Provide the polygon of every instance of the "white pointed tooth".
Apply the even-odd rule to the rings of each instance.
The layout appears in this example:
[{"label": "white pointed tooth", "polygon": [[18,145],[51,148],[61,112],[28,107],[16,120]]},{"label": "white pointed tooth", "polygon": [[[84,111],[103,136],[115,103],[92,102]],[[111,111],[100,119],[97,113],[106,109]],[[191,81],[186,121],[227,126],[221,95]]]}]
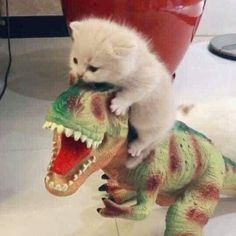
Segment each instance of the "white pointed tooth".
[{"label": "white pointed tooth", "polygon": [[98,147],[101,143],[102,142],[96,141],[94,143],[95,148],[99,148]]},{"label": "white pointed tooth", "polygon": [[71,180],[68,182],[69,187],[70,186],[72,186],[74,182]]},{"label": "white pointed tooth", "polygon": [[73,180],[76,181],[78,179],[78,175],[76,174],[75,173]]},{"label": "white pointed tooth", "polygon": [[96,157],[94,156],[93,155],[90,159],[93,163],[96,162]]},{"label": "white pointed tooth", "polygon": [[64,129],[65,128],[61,125],[57,126],[57,131],[59,134],[63,133]]},{"label": "white pointed tooth", "polygon": [[98,144],[98,146],[103,142],[101,141],[99,141]]},{"label": "white pointed tooth", "polygon": [[62,189],[60,184],[57,184],[54,189],[59,191],[63,190]]},{"label": "white pointed tooth", "polygon": [[93,141],[94,140],[88,139],[87,139],[86,143],[87,143],[86,147],[87,145],[87,148],[91,148]]},{"label": "white pointed tooth", "polygon": [[91,160],[87,160],[85,164],[86,166],[86,170],[92,163],[92,161]]},{"label": "white pointed tooth", "polygon": [[50,182],[49,185],[50,188],[54,188],[54,182]]},{"label": "white pointed tooth", "polygon": [[49,126],[47,126],[47,122],[45,122],[42,127],[44,129],[45,129]]},{"label": "white pointed tooth", "polygon": [[77,131],[75,131],[74,134],[74,140],[77,141],[78,141],[81,136],[81,133]]},{"label": "white pointed tooth", "polygon": [[82,171],[84,172],[88,167],[88,165],[84,164],[82,166]]},{"label": "white pointed tooth", "polygon": [[49,181],[50,177],[48,176],[46,176],[45,180],[47,184]]},{"label": "white pointed tooth", "polygon": [[93,142],[92,147],[94,149],[98,148],[97,147],[97,143],[95,142]]},{"label": "white pointed tooth", "polygon": [[83,171],[81,170],[79,170],[78,174],[81,175],[83,174]]},{"label": "white pointed tooth", "polygon": [[63,190],[64,192],[68,190],[68,185],[67,184],[63,184],[62,188],[62,192]]},{"label": "white pointed tooth", "polygon": [[70,137],[73,133],[74,132],[70,129],[66,128],[65,131],[66,137]]},{"label": "white pointed tooth", "polygon": [[49,128],[50,127],[52,123],[47,121],[46,121],[43,126],[43,128]]},{"label": "white pointed tooth", "polygon": [[53,130],[58,126],[54,123],[52,123],[51,128],[51,130]]},{"label": "white pointed tooth", "polygon": [[81,136],[81,141],[84,142],[87,140],[87,137],[84,135]]}]

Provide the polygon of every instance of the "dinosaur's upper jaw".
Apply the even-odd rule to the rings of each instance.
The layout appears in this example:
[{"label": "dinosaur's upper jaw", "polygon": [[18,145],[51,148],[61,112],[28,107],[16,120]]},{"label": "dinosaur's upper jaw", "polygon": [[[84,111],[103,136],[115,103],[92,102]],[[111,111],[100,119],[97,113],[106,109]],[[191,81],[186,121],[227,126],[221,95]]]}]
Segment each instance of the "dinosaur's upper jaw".
[{"label": "dinosaur's upper jaw", "polygon": [[79,82],[69,88],[55,99],[51,105],[47,113],[44,128],[51,129],[54,133],[53,156],[50,164],[49,171],[45,179],[46,188],[52,193],[59,196],[66,196],[74,193],[89,175],[103,166],[106,160],[104,162],[104,153],[116,146],[116,143],[111,143],[110,139],[106,139],[106,135],[110,134],[113,137],[126,137],[128,128],[127,124],[128,122],[127,116],[122,118],[116,116],[110,112],[109,107],[110,101],[114,95],[114,89],[105,84],[95,85],[89,85]]},{"label": "dinosaur's upper jaw", "polygon": [[[56,123],[46,122],[45,127],[53,130],[54,132],[53,149],[52,158],[48,168],[48,173],[45,179],[45,184],[48,191],[55,195],[60,196],[65,196],[73,194],[90,174],[96,169],[96,158],[93,154],[93,151],[98,147],[101,142],[94,141],[90,139],[83,134],[82,133],[80,137],[76,136],[76,133],[72,131],[68,132],[68,129],[55,124]],[[59,134],[58,129],[61,129]]]}]

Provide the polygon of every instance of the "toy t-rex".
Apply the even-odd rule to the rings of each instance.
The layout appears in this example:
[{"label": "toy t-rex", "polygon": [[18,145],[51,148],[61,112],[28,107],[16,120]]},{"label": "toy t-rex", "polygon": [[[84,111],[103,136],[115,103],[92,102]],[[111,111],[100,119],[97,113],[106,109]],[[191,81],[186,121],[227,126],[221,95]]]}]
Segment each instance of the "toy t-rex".
[{"label": "toy t-rex", "polygon": [[[170,205],[166,219],[166,225],[165,236],[197,236],[202,235],[202,229],[209,219],[218,203],[220,192],[224,190],[236,193],[236,164],[229,159],[222,156],[215,146],[205,136],[177,121],[168,138],[159,145],[148,157],[145,161],[134,169],[128,169],[124,166],[128,158],[127,147],[128,139],[134,138],[134,132],[129,128],[127,115],[119,117],[110,112],[109,107],[110,101],[114,96],[116,89],[107,84],[85,84],[79,81],[58,97],[53,103],[48,112],[44,126],[54,131],[53,154],[45,181],[46,188],[53,194],[59,196],[66,196],[75,193],[88,177],[94,172],[101,169],[106,173],[103,177],[108,180],[107,184],[101,186],[99,190],[106,190],[110,198],[103,198],[104,208],[97,210],[101,215],[107,217],[117,217],[134,220],[141,220],[149,215],[155,203],[162,205]],[[135,198],[137,203],[131,206],[121,206],[120,204]]]}]

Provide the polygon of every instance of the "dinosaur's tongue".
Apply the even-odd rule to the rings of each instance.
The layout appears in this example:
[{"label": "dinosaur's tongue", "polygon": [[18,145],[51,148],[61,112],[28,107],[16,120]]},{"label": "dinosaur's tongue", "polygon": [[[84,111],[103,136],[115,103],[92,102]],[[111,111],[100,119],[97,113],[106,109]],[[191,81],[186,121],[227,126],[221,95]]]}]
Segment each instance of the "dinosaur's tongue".
[{"label": "dinosaur's tongue", "polygon": [[51,169],[54,172],[61,175],[65,175],[67,173],[74,167],[90,154],[91,150],[86,147],[86,144],[79,141],[75,141],[74,138],[68,138],[64,135],[62,135],[61,140],[61,147],[59,152],[58,153]]}]

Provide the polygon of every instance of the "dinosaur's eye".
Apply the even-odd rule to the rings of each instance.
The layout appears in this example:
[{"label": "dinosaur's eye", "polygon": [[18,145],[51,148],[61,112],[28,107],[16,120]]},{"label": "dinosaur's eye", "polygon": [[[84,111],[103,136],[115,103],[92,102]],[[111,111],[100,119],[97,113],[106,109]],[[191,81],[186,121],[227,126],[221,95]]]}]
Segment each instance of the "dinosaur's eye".
[{"label": "dinosaur's eye", "polygon": [[76,64],[78,64],[78,60],[75,56],[73,59],[73,62]]},{"label": "dinosaur's eye", "polygon": [[92,72],[96,72],[99,68],[100,67],[94,67],[96,66],[89,65],[87,69]]}]

